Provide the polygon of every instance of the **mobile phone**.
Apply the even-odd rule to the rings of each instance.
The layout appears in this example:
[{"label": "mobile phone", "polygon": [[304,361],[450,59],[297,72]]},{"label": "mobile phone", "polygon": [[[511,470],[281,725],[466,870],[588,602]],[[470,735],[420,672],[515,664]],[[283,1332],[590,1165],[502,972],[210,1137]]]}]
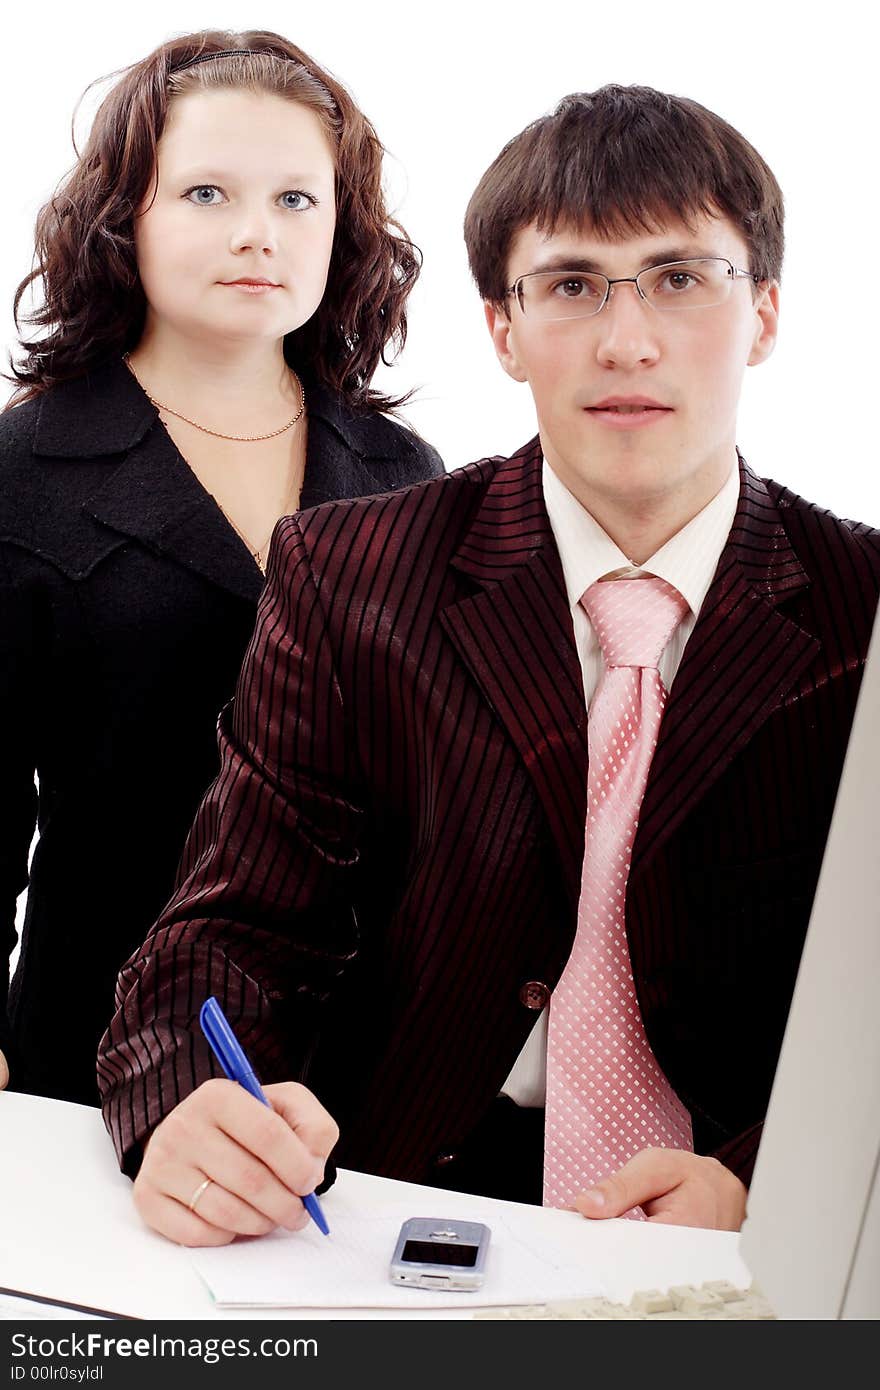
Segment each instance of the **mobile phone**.
[{"label": "mobile phone", "polygon": [[401,1226],[390,1267],[391,1283],[406,1286],[454,1291],[478,1289],[483,1284],[491,1230],[482,1223],[434,1218],[409,1218]]}]

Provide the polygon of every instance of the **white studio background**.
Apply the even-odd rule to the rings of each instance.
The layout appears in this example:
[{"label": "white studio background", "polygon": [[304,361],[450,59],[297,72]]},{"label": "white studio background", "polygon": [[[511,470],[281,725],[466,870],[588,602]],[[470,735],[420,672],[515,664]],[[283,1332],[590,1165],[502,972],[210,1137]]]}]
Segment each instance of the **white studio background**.
[{"label": "white studio background", "polygon": [[[374,123],[389,153],[387,176],[392,206],[424,254],[424,271],[411,301],[409,342],[399,363],[376,378],[395,392],[419,387],[405,414],[452,468],[487,454],[511,452],[536,432],[528,389],[510,382],[496,362],[467,266],[461,230],[464,208],[477,180],[508,138],[571,91],[593,89],[607,82],[640,83],[697,99],[726,118],[754,143],[779,178],[787,203],[787,242],[779,344],[769,363],[748,372],[737,440],[752,466],[841,515],[880,524],[880,483],[871,402],[876,400],[875,322],[880,288],[880,256],[872,237],[878,221],[874,49],[861,27],[856,1],[798,8],[750,0],[731,6],[671,9],[633,0],[626,6],[506,3],[372,6],[360,0],[296,7],[278,0],[156,0],[144,7],[88,1],[51,11],[17,5],[5,16],[0,75],[4,215],[0,221],[0,339],[5,367],[15,339],[11,308],[15,287],[31,267],[34,215],[72,162],[71,115],[88,84],[137,60],[170,35],[207,27],[272,29],[287,35],[343,81]],[[80,148],[97,98],[89,94],[76,126]]]},{"label": "white studio background", "polygon": [[[528,388],[511,382],[497,365],[468,270],[460,226],[470,192],[506,140],[572,90],[590,90],[609,81],[642,83],[692,97],[720,113],[752,141],[774,170],[787,200],[787,241],[780,340],[771,361],[747,372],[738,443],[755,470],[846,516],[880,524],[880,484],[870,411],[876,388],[875,322],[880,260],[871,235],[878,224],[876,80],[870,43],[860,28],[855,0],[827,8],[756,3],[672,10],[635,0],[622,7],[507,3],[376,6],[357,0],[298,7],[275,0],[154,0],[144,8],[88,1],[52,11],[16,6],[5,19],[0,88],[4,216],[0,222],[0,337],[5,359],[15,340],[10,307],[15,287],[31,266],[33,220],[38,208],[73,161],[69,122],[88,83],[137,60],[168,36],[206,27],[274,29],[293,39],[344,82],[373,121],[389,153],[387,182],[400,219],[424,253],[424,271],[411,301],[409,342],[398,364],[378,379],[397,390],[420,387],[406,415],[452,468],[487,454],[511,452],[535,433]],[[77,131],[81,135],[95,106],[84,102]]]}]

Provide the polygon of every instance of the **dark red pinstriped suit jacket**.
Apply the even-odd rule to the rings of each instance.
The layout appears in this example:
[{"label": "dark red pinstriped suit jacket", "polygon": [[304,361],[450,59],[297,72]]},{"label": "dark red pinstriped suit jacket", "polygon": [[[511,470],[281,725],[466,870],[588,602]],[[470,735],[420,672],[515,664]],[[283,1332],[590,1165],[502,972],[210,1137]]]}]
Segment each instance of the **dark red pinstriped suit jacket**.
[{"label": "dark red pinstriped suit jacket", "polygon": [[[412,1180],[431,1180],[433,1158],[471,1130],[507,1077],[545,999],[562,970],[573,940],[583,850],[587,767],[586,712],[561,567],[543,501],[538,440],[509,459],[488,459],[400,493],[319,507],[279,523],[255,632],[233,704],[220,718],[221,772],[190,831],[175,895],[145,944],[120,974],[117,1011],[98,1061],[106,1119],[126,1168],[136,1167],[140,1140],[170,1108],[216,1069],[196,1023],[202,999],[216,993],[263,1080],[303,1079],[341,1123],[338,1164]],[[642,809],[628,891],[627,924],[635,981],[650,1044],[692,1115],[697,1152],[714,1153],[749,1181],[833,806],[877,600],[880,536],[758,479],[741,463],[741,496],[733,528],[670,693]]]}]

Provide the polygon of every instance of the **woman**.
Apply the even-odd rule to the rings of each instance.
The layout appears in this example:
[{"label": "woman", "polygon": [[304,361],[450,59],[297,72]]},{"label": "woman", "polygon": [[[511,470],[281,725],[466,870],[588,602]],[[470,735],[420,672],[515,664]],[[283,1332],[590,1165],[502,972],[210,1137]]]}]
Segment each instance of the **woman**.
[{"label": "woman", "polygon": [[27,880],[27,849],[38,822],[19,965],[0,1013],[0,1072],[14,1089],[96,1104],[95,1053],[112,1009],[115,975],[170,895],[179,852],[201,796],[216,772],[215,722],[232,689],[255,618],[271,534],[278,516],[322,501],[391,489],[443,472],[437,452],[380,412],[401,404],[370,390],[370,379],[388,344],[404,344],[406,298],[419,272],[416,250],[386,212],[381,189],[382,145],[345,90],[300,50],[273,33],[210,31],[172,40],[129,69],[100,107],[82,157],[37,221],[38,269],[19,286],[15,308],[32,279],[41,279],[45,304],[30,320],[45,332],[14,369],[18,389],[0,421],[0,709],[6,736],[0,833],[0,959],[15,946],[14,902]]}]

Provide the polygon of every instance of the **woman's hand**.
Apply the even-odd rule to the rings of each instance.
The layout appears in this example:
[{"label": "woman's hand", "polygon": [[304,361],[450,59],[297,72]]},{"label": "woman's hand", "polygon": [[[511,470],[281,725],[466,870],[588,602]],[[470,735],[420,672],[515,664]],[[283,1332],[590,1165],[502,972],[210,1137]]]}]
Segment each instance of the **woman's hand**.
[{"label": "woman's hand", "polygon": [[202,1084],[160,1123],[150,1137],[134,1188],[135,1205],[146,1224],[175,1242],[188,1246],[215,1246],[229,1243],[238,1235],[262,1235],[279,1226],[295,1231],[311,1221],[300,1199],[322,1181],[325,1161],[339,1137],[336,1123],[312,1093],[295,1082],[264,1086],[270,1110],[233,1081],[214,1079]]}]

